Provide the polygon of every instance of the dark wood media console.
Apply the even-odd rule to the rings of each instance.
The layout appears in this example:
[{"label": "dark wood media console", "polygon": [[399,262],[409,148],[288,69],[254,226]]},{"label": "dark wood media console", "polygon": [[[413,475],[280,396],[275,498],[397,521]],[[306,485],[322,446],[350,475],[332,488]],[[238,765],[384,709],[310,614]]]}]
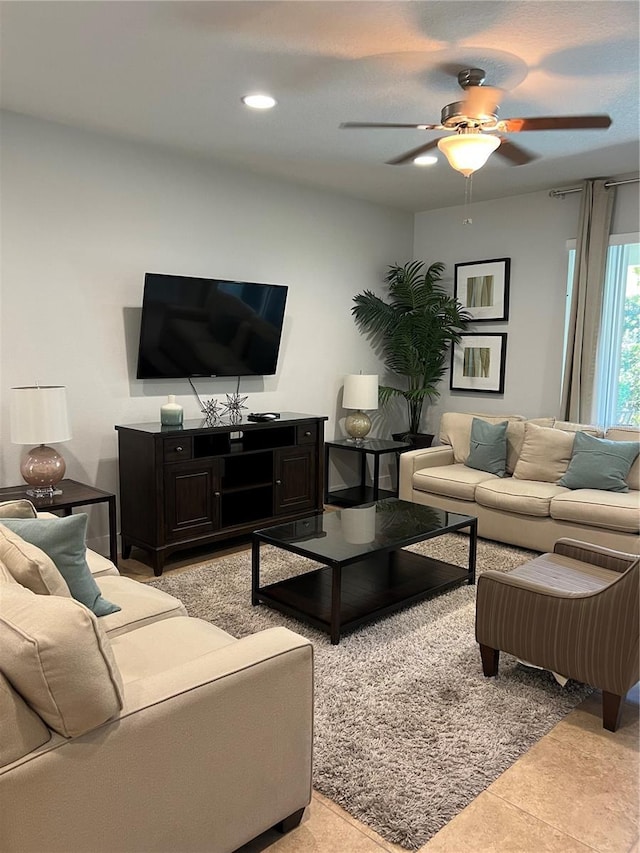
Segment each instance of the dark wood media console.
[{"label": "dark wood media console", "polygon": [[118,434],[122,554],[126,559],[134,546],[149,552],[155,576],[161,575],[167,557],[174,552],[247,534],[260,527],[304,517],[323,510],[323,474],[324,422],[328,417],[283,412],[280,419],[267,422],[250,422],[244,418],[237,423],[208,426],[201,420],[187,421],[180,427],[149,423],[115,426]]}]

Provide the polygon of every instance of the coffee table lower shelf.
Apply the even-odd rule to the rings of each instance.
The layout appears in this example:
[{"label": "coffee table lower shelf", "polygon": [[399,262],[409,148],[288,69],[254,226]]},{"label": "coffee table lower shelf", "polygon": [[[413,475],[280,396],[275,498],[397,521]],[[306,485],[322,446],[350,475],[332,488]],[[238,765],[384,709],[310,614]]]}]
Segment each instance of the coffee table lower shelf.
[{"label": "coffee table lower shelf", "polygon": [[[470,581],[470,570],[399,548],[399,550],[377,554],[344,567],[327,566],[259,588],[253,593],[253,604],[262,603],[329,633],[333,644],[339,643],[341,632],[351,630],[363,623],[395,611],[435,594]],[[339,620],[332,620],[332,604],[336,599],[339,604]]]}]

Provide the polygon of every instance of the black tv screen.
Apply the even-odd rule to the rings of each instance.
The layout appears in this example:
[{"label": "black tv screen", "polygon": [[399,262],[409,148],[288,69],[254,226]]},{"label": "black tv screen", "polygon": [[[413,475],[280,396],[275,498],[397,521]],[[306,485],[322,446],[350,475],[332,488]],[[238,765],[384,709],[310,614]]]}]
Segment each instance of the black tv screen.
[{"label": "black tv screen", "polygon": [[182,276],[147,273],[145,277],[137,369],[137,379],[264,375],[274,374],[276,370],[288,287],[284,286]]}]

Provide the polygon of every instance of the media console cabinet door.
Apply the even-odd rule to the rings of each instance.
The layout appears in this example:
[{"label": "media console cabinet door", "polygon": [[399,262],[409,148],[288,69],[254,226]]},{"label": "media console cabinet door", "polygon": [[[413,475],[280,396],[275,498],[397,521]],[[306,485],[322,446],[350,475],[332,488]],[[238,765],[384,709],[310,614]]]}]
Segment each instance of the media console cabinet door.
[{"label": "media console cabinet door", "polygon": [[218,460],[205,464],[201,461],[166,466],[164,479],[165,491],[165,532],[167,540],[181,539],[187,535],[196,536],[212,532],[219,528],[219,497],[220,481]]},{"label": "media console cabinet door", "polygon": [[315,487],[316,479],[317,458],[311,447],[296,447],[285,449],[277,450],[275,454],[275,483],[276,487],[275,502],[275,513],[279,514],[309,508],[314,508],[316,491]]}]

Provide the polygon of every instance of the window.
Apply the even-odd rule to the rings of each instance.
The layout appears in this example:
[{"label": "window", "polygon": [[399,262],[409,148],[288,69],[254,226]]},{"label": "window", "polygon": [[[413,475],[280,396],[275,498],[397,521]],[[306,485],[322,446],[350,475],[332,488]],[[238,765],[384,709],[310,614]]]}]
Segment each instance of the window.
[{"label": "window", "polygon": [[[596,364],[595,391],[595,421],[604,427],[619,424],[640,425],[640,235],[634,234],[611,236],[609,243],[605,276],[603,306]],[[569,244],[567,303],[567,321],[565,325],[565,351],[575,260],[575,241]]]}]

